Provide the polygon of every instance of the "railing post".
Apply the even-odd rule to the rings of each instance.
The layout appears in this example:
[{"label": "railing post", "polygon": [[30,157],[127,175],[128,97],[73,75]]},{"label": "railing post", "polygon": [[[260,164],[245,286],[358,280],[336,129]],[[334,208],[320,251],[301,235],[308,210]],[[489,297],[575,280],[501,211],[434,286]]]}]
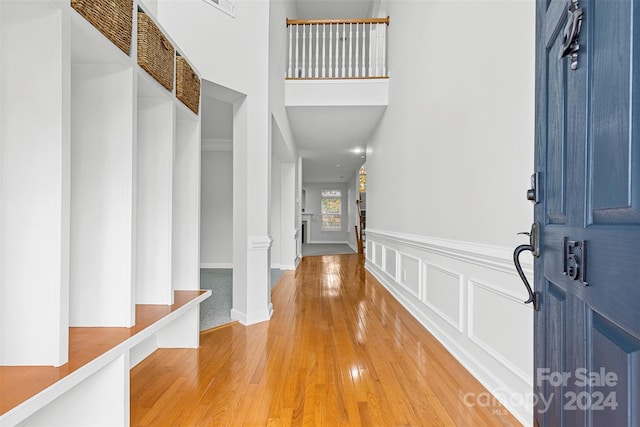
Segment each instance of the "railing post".
[{"label": "railing post", "polygon": [[381,75],[386,77],[387,76],[386,55],[386,38],[387,30],[386,25],[383,26],[382,37],[382,73]]},{"label": "railing post", "polygon": [[287,77],[291,78],[292,76],[292,48],[293,28],[290,26],[288,26],[289,45],[288,54],[288,62]]}]

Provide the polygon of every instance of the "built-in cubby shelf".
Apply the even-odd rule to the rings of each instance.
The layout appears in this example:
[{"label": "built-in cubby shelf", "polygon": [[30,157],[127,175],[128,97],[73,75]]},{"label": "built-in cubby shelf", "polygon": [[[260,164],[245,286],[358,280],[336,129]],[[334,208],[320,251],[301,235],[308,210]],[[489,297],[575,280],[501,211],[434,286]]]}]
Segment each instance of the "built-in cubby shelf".
[{"label": "built-in cubby shelf", "polygon": [[[8,409],[4,405],[17,389],[7,390],[8,370],[21,367],[20,382],[25,385],[38,383],[35,372],[68,372],[60,378],[49,376],[50,384],[16,405],[26,404],[29,425],[89,425],[98,420],[122,424],[128,422],[128,369],[159,347],[198,346],[198,304],[210,294],[199,291],[200,118],[137,65],[135,21],[130,55],[125,54],[65,2],[41,0],[35,2],[15,1],[0,2],[0,268],[0,372],[3,376],[0,386],[0,426],[24,423],[15,405]],[[111,349],[97,346],[95,357],[78,366],[74,348],[91,345],[79,331],[97,333],[95,343],[109,341],[114,331],[129,331],[132,335]],[[150,327],[145,312],[169,309],[168,313]],[[133,0],[134,11],[146,11],[143,0]],[[186,303],[183,292],[199,292]],[[178,315],[168,308],[181,304]],[[94,408],[98,401],[109,409]]]},{"label": "built-in cubby shelf", "polygon": [[95,328],[74,327],[69,329],[69,362],[61,367],[35,366],[24,367],[12,366],[0,366],[0,425],[4,426],[26,424],[31,426],[70,425],[128,425],[128,414],[125,409],[128,402],[128,370],[150,351],[160,348],[182,347],[191,348],[198,347],[199,337],[196,329],[188,328],[193,332],[185,334],[185,326],[197,326],[199,315],[199,303],[208,297],[212,291],[177,291],[174,305],[136,305],[137,324],[133,327]]}]

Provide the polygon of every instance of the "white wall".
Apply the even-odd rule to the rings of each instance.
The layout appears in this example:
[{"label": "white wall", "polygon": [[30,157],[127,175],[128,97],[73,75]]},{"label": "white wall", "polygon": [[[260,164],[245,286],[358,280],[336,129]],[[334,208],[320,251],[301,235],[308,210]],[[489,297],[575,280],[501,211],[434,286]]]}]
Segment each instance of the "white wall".
[{"label": "white wall", "polygon": [[275,155],[272,159],[271,192],[271,235],[273,239],[271,250],[271,264],[272,268],[281,264],[282,235],[281,226],[281,163]]},{"label": "white wall", "polygon": [[[370,192],[368,199],[371,228],[512,247],[522,240],[514,234],[529,229],[532,216],[531,204],[524,197],[533,170],[534,48],[534,5],[529,1],[423,2],[392,0],[387,4],[392,23],[389,27],[390,102],[381,124],[371,139],[367,158]],[[420,37],[416,37],[416,28],[420,28]]]},{"label": "white wall", "polygon": [[[307,234],[310,237],[308,243],[348,243],[348,227],[349,221],[347,204],[355,201],[347,201],[347,185],[344,183],[306,183],[301,186],[306,191],[306,206],[305,213],[312,213]],[[332,190],[337,189],[342,190],[342,207],[341,230],[322,230],[321,205],[321,190]]]},{"label": "white wall", "polygon": [[158,0],[158,14],[160,22],[201,73],[203,79],[239,95],[232,100],[234,121],[233,130],[233,191],[235,196],[233,202],[233,243],[234,283],[232,317],[245,324],[251,324],[269,319],[272,312],[270,297],[269,251],[271,242],[269,213],[271,148],[270,142],[269,87],[269,1],[237,1],[234,18],[213,6],[200,0]]},{"label": "white wall", "polygon": [[201,211],[201,237],[200,241],[201,249],[200,262],[202,268],[231,268],[233,263],[233,179],[233,167],[232,150],[202,150]]},{"label": "white wall", "polygon": [[271,114],[277,125],[280,133],[289,153],[286,160],[295,164],[298,154],[296,146],[285,109],[285,73],[288,44],[286,18],[296,17],[296,3],[292,0],[271,0],[269,13],[269,101]]},{"label": "white wall", "polygon": [[359,218],[357,206],[355,202],[359,197],[359,174],[357,171],[347,184],[347,242],[353,250],[357,252],[357,239],[354,227],[356,224],[359,230]]},{"label": "white wall", "polygon": [[292,0],[272,0],[269,4],[269,106],[272,119],[271,123],[271,135],[274,158],[280,162],[272,164],[272,184],[271,221],[272,225],[271,234],[274,240],[271,252],[271,267],[276,268],[294,268],[296,264],[299,233],[299,206],[296,206],[296,194],[298,190],[296,176],[298,149],[292,133],[284,106],[285,82],[285,71],[287,47],[286,18],[296,16],[296,3]]},{"label": "white wall", "polygon": [[[367,267],[486,387],[500,398],[507,396],[526,397],[532,390],[532,308],[521,303],[527,296],[510,259],[514,247],[526,240],[515,233],[530,229],[533,207],[524,197],[533,168],[534,84],[534,1],[493,2],[417,1],[389,0],[386,7],[391,19],[388,36],[390,77],[389,105],[367,148]],[[531,408],[506,400],[506,405],[527,426],[532,420]],[[531,273],[530,262],[525,268]]]}]

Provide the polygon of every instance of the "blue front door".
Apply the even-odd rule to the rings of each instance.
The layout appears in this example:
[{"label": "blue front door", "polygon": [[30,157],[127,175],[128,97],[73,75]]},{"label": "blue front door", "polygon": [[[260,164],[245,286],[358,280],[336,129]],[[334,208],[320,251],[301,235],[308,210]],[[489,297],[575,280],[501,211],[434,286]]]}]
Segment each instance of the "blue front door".
[{"label": "blue front door", "polygon": [[539,201],[535,206],[535,218],[540,230],[540,256],[535,259],[535,289],[539,302],[535,317],[535,424],[542,426],[640,426],[640,1],[634,0],[537,0],[536,95],[536,170],[539,174]]}]

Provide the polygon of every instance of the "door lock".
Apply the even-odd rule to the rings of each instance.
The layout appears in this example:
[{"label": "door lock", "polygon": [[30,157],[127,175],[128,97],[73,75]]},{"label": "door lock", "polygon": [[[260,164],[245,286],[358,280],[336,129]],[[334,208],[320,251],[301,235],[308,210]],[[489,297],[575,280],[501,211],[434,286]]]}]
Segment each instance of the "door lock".
[{"label": "door lock", "polygon": [[531,175],[531,188],[527,192],[527,200],[528,200],[535,204],[539,203],[540,200],[539,195],[539,190],[540,172],[536,172]]}]

